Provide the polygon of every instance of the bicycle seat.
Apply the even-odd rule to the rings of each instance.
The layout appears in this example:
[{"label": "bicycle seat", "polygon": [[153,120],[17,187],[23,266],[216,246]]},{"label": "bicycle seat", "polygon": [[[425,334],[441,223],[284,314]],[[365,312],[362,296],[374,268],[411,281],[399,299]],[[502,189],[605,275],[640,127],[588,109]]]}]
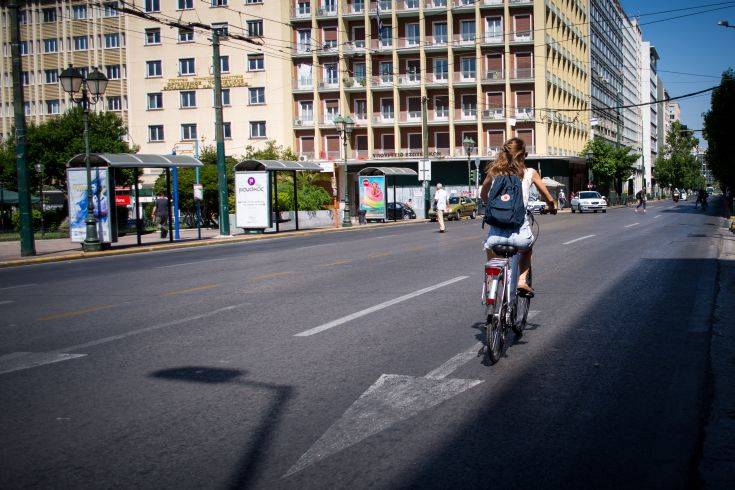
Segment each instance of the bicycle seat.
[{"label": "bicycle seat", "polygon": [[495,245],[491,248],[496,255],[508,258],[514,256],[518,251],[518,247],[507,245]]}]

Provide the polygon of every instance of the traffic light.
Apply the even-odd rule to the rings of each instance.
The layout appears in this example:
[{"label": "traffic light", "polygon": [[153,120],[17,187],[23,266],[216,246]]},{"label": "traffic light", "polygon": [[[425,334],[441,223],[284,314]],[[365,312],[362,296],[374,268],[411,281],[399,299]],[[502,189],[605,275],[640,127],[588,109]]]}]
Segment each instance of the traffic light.
[{"label": "traffic light", "polygon": [[472,169],[470,172],[470,180],[473,182],[475,182],[477,178],[477,172],[479,172],[475,169]]}]

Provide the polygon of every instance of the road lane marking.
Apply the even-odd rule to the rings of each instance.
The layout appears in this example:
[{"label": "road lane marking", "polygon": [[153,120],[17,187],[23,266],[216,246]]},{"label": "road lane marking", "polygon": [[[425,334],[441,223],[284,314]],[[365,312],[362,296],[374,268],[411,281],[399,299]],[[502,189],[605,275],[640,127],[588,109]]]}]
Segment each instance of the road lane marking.
[{"label": "road lane marking", "polygon": [[590,238],[597,236],[593,234],[591,235],[589,235],[577,238],[563,243],[563,245],[567,245],[584,240]]},{"label": "road lane marking", "polygon": [[48,315],[39,318],[38,321],[43,321],[54,320],[79,316],[90,313],[106,309],[112,308],[119,305],[109,304],[107,305],[101,305],[84,308],[79,310],[71,311]]},{"label": "road lane marking", "polygon": [[337,261],[321,264],[318,266],[322,267],[326,267],[349,264],[349,263],[353,262],[350,260],[337,260]]},{"label": "road lane marking", "polygon": [[13,286],[4,287],[0,288],[0,291],[5,290],[20,288],[30,287],[37,286],[37,284],[35,283],[28,283],[30,284],[25,284]]},{"label": "road lane marking", "polygon": [[468,278],[470,276],[459,276],[452,279],[439,283],[379,304],[332,321],[305,331],[295,334],[295,336],[303,337],[310,336],[341,325],[374,312],[387,308],[394,305],[414,298],[427,293],[458,282]]},{"label": "road lane marking", "polygon": [[12,300],[6,300],[4,301],[0,301],[0,305],[4,305],[9,304],[15,302]]},{"label": "road lane marking", "polygon": [[187,262],[160,266],[155,267],[156,269],[160,269],[178,267],[182,266],[195,265],[203,263],[219,261],[231,260],[231,258],[215,258],[213,259],[207,259],[196,261]]},{"label": "road lane marking", "polygon": [[96,340],[84,343],[74,345],[63,348],[54,352],[65,351],[78,351],[130,337],[169,327],[204,319],[226,311],[230,311],[240,307],[248,306],[252,303],[241,303],[243,304],[233,305],[216,309],[209,312],[204,313],[166,322],[148,327],[130,331],[120,334],[106,337]]},{"label": "road lane marking", "polygon": [[654,215],[654,219],[658,218],[662,215],[659,214],[655,216]]},{"label": "road lane marking", "polygon": [[257,276],[254,277],[250,280],[256,281],[270,279],[287,275],[294,273],[291,271],[284,271],[282,272],[278,272]]},{"label": "road lane marking", "polygon": [[5,374],[15,371],[27,369],[43,365],[54,363],[87,356],[84,354],[74,354],[54,352],[17,352],[0,356],[0,374]]},{"label": "road lane marking", "polygon": [[378,253],[375,253],[370,255],[369,254],[367,258],[370,259],[374,259],[386,257],[392,255],[392,252],[382,252]]},{"label": "road lane marking", "polygon": [[420,245],[416,246],[414,246],[407,249],[410,252],[419,252],[425,250],[425,247]]},{"label": "road lane marking", "polygon": [[623,228],[628,228],[641,224],[638,222],[634,223],[624,226],[626,227]]},{"label": "road lane marking", "polygon": [[200,286],[186,289],[170,291],[165,293],[160,294],[163,296],[173,296],[177,295],[206,290],[214,288],[218,286],[217,284],[209,284]]},{"label": "road lane marking", "polygon": [[[440,366],[428,373],[425,377],[433,379],[444,379],[465,364],[478,357],[478,350],[483,347],[483,343],[479,342],[468,349],[454,356]],[[530,310],[527,316],[527,320],[530,320],[539,314],[540,310]]]}]

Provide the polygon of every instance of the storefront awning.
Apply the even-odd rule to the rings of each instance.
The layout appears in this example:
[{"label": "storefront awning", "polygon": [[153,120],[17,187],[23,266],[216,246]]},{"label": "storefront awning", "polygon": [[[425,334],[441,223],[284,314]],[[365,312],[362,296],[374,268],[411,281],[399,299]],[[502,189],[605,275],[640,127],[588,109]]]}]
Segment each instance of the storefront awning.
[{"label": "storefront awning", "polygon": [[416,176],[419,174],[414,170],[409,168],[399,167],[368,167],[361,170],[358,174],[361,175],[388,175],[392,176],[399,175],[412,176]]},{"label": "storefront awning", "polygon": [[[185,155],[168,155],[146,154],[118,153],[114,154],[104,153],[94,153],[90,155],[90,164],[93,166],[101,166],[125,168],[161,168],[184,167],[199,167],[204,165],[201,161],[193,157]],[[85,154],[78,154],[70,159],[66,166],[71,167],[81,167],[85,166]]]},{"label": "storefront awning", "polygon": [[286,161],[284,160],[245,160],[235,165],[236,171],[315,171],[320,172],[322,171],[322,167],[315,163],[311,162]]}]

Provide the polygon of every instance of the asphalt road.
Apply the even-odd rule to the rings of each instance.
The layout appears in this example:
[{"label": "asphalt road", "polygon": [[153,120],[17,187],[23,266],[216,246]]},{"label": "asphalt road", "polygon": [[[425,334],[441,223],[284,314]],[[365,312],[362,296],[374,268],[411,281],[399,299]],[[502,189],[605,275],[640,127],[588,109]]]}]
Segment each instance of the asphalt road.
[{"label": "asphalt road", "polygon": [[530,328],[496,366],[485,366],[475,354],[484,312],[480,303],[483,257],[480,221],[449,222],[447,234],[438,234],[432,223],[51,264],[0,270],[0,488],[214,488],[237,487],[274,488],[470,488],[685,488],[695,486],[702,417],[707,397],[708,335],[717,270],[716,218],[694,211],[691,203],[651,205],[644,216],[624,207],[601,214],[543,216],[534,256],[534,297]]}]

